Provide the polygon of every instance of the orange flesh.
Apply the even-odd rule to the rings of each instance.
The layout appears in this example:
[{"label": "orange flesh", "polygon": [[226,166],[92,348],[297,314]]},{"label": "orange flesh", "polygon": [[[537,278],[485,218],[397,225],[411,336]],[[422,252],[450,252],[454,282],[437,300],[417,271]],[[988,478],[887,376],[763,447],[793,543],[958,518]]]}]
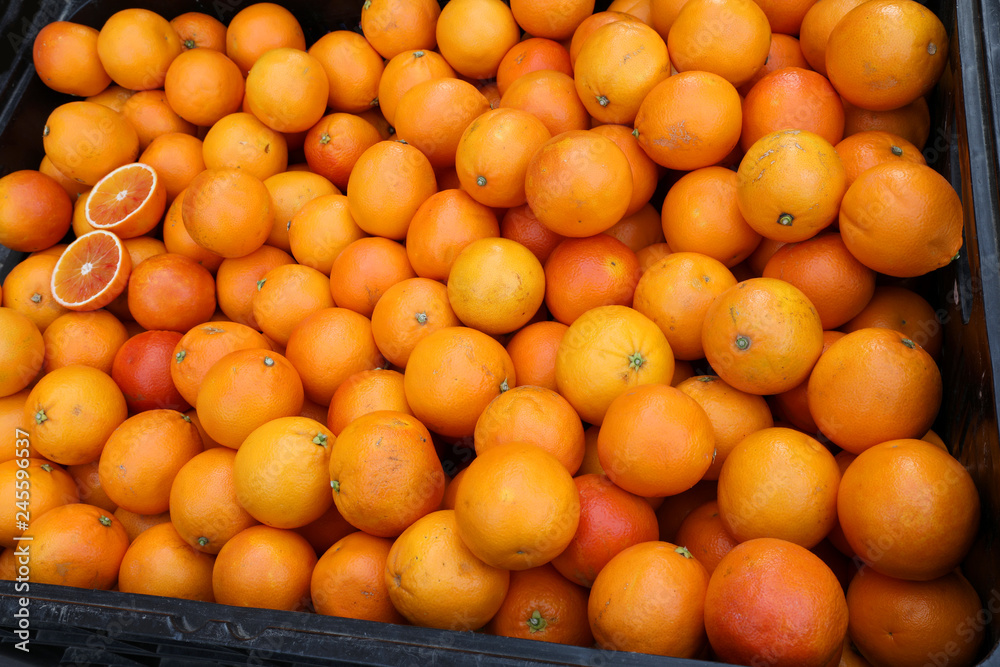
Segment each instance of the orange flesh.
[{"label": "orange flesh", "polygon": [[99,225],[108,226],[123,220],[136,210],[148,198],[153,187],[153,177],[147,169],[137,168],[121,171],[112,178],[106,180],[91,192],[88,204],[90,219]]},{"label": "orange flesh", "polygon": [[57,265],[52,284],[62,299],[70,303],[81,303],[100,293],[113,281],[121,260],[119,248],[112,239],[103,234],[96,234],[83,243],[74,243],[67,249]]}]

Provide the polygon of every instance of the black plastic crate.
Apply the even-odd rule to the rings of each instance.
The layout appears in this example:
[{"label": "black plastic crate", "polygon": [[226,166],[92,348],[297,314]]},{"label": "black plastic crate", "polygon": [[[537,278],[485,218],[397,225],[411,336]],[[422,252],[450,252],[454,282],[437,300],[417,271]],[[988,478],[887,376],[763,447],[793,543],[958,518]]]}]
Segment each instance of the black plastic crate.
[{"label": "black plastic crate", "polygon": [[[12,582],[0,581],[0,664],[189,665],[580,665],[616,665],[693,667],[710,663],[557,645],[464,632],[444,631],[328,617],[313,614],[241,608],[140,595],[32,584],[30,590],[31,654],[15,649],[19,593]],[[965,211],[965,242],[959,260],[919,284],[935,306],[946,334],[941,368],[948,393],[935,427],[973,476],[982,500],[982,524],[979,538],[963,567],[985,606],[976,622],[988,627],[981,665],[1000,665],[1000,429],[997,418],[1000,393],[1000,185],[997,158],[1000,147],[1000,42],[986,34],[1000,24],[999,0],[922,0],[938,13],[950,34],[950,62],[931,100],[932,131],[923,155],[958,189]],[[51,109],[71,98],[51,91],[36,77],[31,61],[31,44],[39,29],[53,20],[71,20],[98,28],[115,11],[138,4],[170,18],[185,11],[202,11],[226,22],[252,0],[5,0],[0,5],[0,176],[19,169],[36,169],[42,157],[41,130]],[[337,0],[320,4],[302,0],[278,1],[298,16],[310,44],[331,29],[357,30],[362,0]],[[25,255],[0,247],[0,281]]]}]

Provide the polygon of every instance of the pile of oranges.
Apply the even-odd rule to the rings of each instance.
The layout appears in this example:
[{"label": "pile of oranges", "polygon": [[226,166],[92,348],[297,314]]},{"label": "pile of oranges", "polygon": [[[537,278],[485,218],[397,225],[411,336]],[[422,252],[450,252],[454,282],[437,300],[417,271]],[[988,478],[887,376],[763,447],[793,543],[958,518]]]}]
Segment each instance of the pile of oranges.
[{"label": "pile of oranges", "polygon": [[920,154],[930,132],[926,97],[945,70],[949,41],[940,20],[914,0],[617,0],[597,14],[588,0],[365,0],[358,32],[332,31],[308,46],[296,16],[274,3],[247,5],[227,25],[201,12],[167,18],[141,8],[116,12],[99,30],[65,21],[45,26],[34,41],[34,66],[45,85],[78,98],[54,108],[44,124],[42,164],[0,178],[0,244],[29,254],[3,281],[0,314],[0,573],[16,577],[15,544],[30,546],[30,581],[330,615],[749,665],[971,665],[982,644],[981,601],[959,568],[977,536],[980,508],[974,480],[931,429],[942,403],[941,330],[933,308],[907,281],[949,264],[962,245],[963,211],[958,195]]}]

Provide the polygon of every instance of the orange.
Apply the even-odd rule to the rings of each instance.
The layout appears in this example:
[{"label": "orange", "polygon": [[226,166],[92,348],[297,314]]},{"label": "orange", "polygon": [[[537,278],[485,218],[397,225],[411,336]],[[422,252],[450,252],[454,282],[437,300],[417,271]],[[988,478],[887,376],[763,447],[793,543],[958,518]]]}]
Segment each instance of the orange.
[{"label": "orange", "polygon": [[676,542],[689,550],[694,558],[701,562],[710,576],[727,553],[739,543],[727,530],[721,518],[718,503],[714,500],[705,503],[689,513],[677,530]]},{"label": "orange", "polygon": [[473,79],[485,79],[495,77],[503,56],[520,40],[520,29],[509,7],[500,0],[457,0],[448,3],[442,10],[436,24],[436,38],[439,52],[458,73]]},{"label": "orange", "polygon": [[760,277],[767,262],[779,248],[786,244],[784,242],[775,240],[764,237],[754,251],[745,261],[744,265],[754,277]]},{"label": "orange", "polygon": [[96,310],[109,304],[123,292],[127,286],[132,268],[132,261],[121,240],[111,232],[103,230],[95,230],[79,237],[64,250],[53,271],[51,286],[53,298],[62,306],[71,310],[82,311]]},{"label": "orange", "polygon": [[712,462],[714,451],[714,437],[712,423],[699,403],[676,388],[661,383],[634,388],[617,397],[607,409],[598,439],[598,452],[601,465],[611,481],[625,490],[643,497],[659,497],[677,494],[690,488],[703,477]]},{"label": "orange", "polygon": [[462,188],[477,201],[488,206],[508,208],[526,204],[525,180],[529,164],[539,148],[551,139],[551,134],[541,120],[528,112],[517,109],[498,108],[484,113],[467,127],[459,142],[455,165]]},{"label": "orange", "polygon": [[785,129],[764,135],[750,147],[740,163],[737,175],[737,198],[740,211],[748,224],[764,237],[785,242],[801,241],[812,237],[835,221],[846,189],[846,175],[844,167],[830,142],[816,134],[805,130]]},{"label": "orange", "polygon": [[233,322],[207,322],[191,328],[178,340],[172,352],[170,374],[173,384],[188,404],[195,405],[200,387],[205,375],[214,363],[227,354],[240,349],[256,348],[267,349],[269,345],[263,335],[248,326]]},{"label": "orange", "polygon": [[976,537],[980,516],[980,503],[973,480],[963,465],[941,448],[921,440],[903,439],[883,442],[864,451],[850,464],[844,474],[837,502],[841,528],[849,545],[864,562],[879,573],[900,579],[926,581],[940,577],[955,569],[967,553]]},{"label": "orange", "polygon": [[315,57],[297,49],[285,47],[271,50],[259,56],[251,68],[246,80],[246,101],[250,111],[267,126],[282,133],[302,132],[311,128],[324,114],[327,106],[330,84],[322,63]]},{"label": "orange", "polygon": [[485,628],[485,632],[496,635],[587,647],[594,644],[586,614],[587,592],[582,588],[568,581],[549,564],[535,568],[512,572],[510,576],[510,586],[500,609]]},{"label": "orange", "polygon": [[875,289],[874,295],[865,308],[854,318],[841,327],[846,334],[867,327],[883,327],[899,331],[927,351],[936,360],[940,355],[943,343],[943,327],[935,310],[922,296],[903,287],[891,286],[880,286]]},{"label": "orange", "polygon": [[498,395],[517,384],[512,360],[501,344],[484,333],[464,327],[446,327],[433,332],[417,342],[411,353],[404,375],[404,386],[407,401],[416,417],[431,430],[444,436],[461,437],[473,435],[477,420],[485,408]]},{"label": "orange", "polygon": [[958,194],[945,178],[928,166],[908,161],[897,160],[878,165],[861,174],[854,182],[845,196],[840,211],[840,227],[843,240],[849,251],[865,265],[881,273],[898,277],[919,276],[950,263],[962,246],[963,210]]},{"label": "orange", "polygon": [[244,81],[239,67],[222,52],[206,48],[198,48],[181,53],[172,63],[166,74],[164,91],[171,108],[183,119],[198,126],[209,127],[225,116],[240,111],[244,94]]},{"label": "orange", "polygon": [[170,253],[163,253],[151,257],[139,263],[132,272],[129,279],[128,302],[129,310],[136,322],[148,330],[157,329],[184,332],[199,323],[207,321],[215,311],[216,307],[214,280],[208,270],[189,257]]},{"label": "orange", "polygon": [[583,426],[578,415],[569,403],[553,390],[535,386],[520,386],[503,393],[490,402],[477,421],[474,436],[476,453],[480,454],[492,448],[511,442],[518,442],[535,445],[555,456],[571,475],[575,475],[581,464],[585,451]]},{"label": "orange", "polygon": [[342,538],[330,547],[317,562],[312,574],[310,587],[312,601],[317,613],[324,615],[400,624],[406,622],[392,605],[385,580],[385,569],[392,541],[388,539],[375,537],[359,531]]},{"label": "orange", "polygon": [[546,282],[543,267],[531,251],[515,241],[501,238],[485,238],[470,243],[456,257],[449,273],[447,286],[449,301],[454,312],[464,324],[489,334],[500,334],[517,330],[529,321],[545,299]]},{"label": "orange", "polygon": [[415,84],[399,99],[395,114],[395,128],[398,139],[415,146],[426,156],[434,168],[453,166],[458,143],[463,132],[474,119],[490,109],[488,100],[471,84],[456,78],[440,77]]},{"label": "orange", "polygon": [[[0,491],[5,501],[5,508],[0,515],[1,536],[0,544],[9,549],[18,546],[16,538],[22,535],[28,526],[33,524],[50,509],[63,505],[80,502],[79,493],[74,479],[59,466],[37,458],[27,458],[30,445],[24,446],[28,440],[14,436],[10,440],[21,441],[17,447],[23,455],[0,463]],[[30,491],[26,497],[24,490]]]},{"label": "orange", "polygon": [[845,168],[848,188],[866,170],[877,165],[899,159],[920,164],[926,164],[923,154],[911,143],[902,137],[883,131],[872,130],[853,134],[836,144],[835,148]]},{"label": "orange", "polygon": [[878,0],[851,9],[831,31],[826,50],[826,69],[831,83],[846,100],[858,106],[876,111],[900,108],[927,94],[942,75],[948,56],[948,36],[942,23],[932,11],[912,0]]},{"label": "orange", "polygon": [[219,552],[214,565],[212,583],[216,601],[225,605],[294,611],[305,609],[308,603],[311,575],[317,560],[316,554],[305,538],[292,531],[264,526],[253,526],[242,531],[226,543]]},{"label": "orange", "polygon": [[590,0],[575,0],[568,2],[560,0],[550,0],[543,2],[531,2],[524,0],[513,0],[511,7],[512,13],[518,24],[525,32],[534,36],[560,41],[568,40],[577,28],[594,11],[594,3]]},{"label": "orange", "polygon": [[43,336],[45,347],[45,371],[50,371],[66,366],[77,364],[89,365],[110,375],[115,354],[128,338],[124,325],[115,317],[105,310],[84,313],[70,312],[60,316],[50,324]]},{"label": "orange", "polygon": [[250,113],[238,112],[224,117],[213,125],[204,136],[203,152],[204,162],[208,169],[233,168],[256,177],[262,181],[286,170],[288,161],[288,146],[285,136],[267,126]]},{"label": "orange", "polygon": [[35,69],[40,79],[50,88],[58,92],[85,97],[98,94],[110,84],[111,80],[99,58],[97,48],[98,31],[92,27],[65,21],[53,21],[42,28],[34,38],[32,56]]},{"label": "orange", "polygon": [[640,250],[636,253],[640,268],[640,277],[650,268],[670,254],[672,254],[668,244],[664,242],[655,243]]},{"label": "orange", "polygon": [[343,113],[334,113],[323,117],[309,131],[304,140],[304,154],[310,170],[328,179],[341,190],[346,189],[350,173],[358,159],[365,150],[380,141],[379,132],[374,126],[355,114]]},{"label": "orange", "polygon": [[651,4],[650,0],[615,0],[608,6],[608,10],[614,12],[624,12],[630,14],[648,25],[651,23],[651,10],[650,6]]},{"label": "orange", "polygon": [[555,364],[557,351],[568,326],[559,322],[551,321],[544,321],[527,325],[520,330],[508,341],[506,349],[512,360],[519,386],[532,385],[556,391]]},{"label": "orange", "polygon": [[173,355],[175,347],[182,337],[179,332],[154,330],[144,331],[129,338],[119,349],[114,358],[111,375],[123,394],[131,413],[155,409],[169,409],[181,411],[188,409],[188,405],[172,383],[170,365],[175,362]]},{"label": "orange", "polygon": [[348,199],[351,212],[359,227],[367,233],[394,239],[405,239],[408,226],[416,211],[425,200],[438,190],[433,169],[428,159],[417,148],[398,141],[382,141],[364,151],[358,159],[348,181]]},{"label": "orange", "polygon": [[738,664],[763,659],[773,665],[820,666],[838,663],[848,625],[848,611],[843,591],[835,575],[821,559],[804,548],[778,539],[760,538],[737,545],[721,561],[710,579],[705,600],[705,624],[709,641],[714,652],[721,660]]},{"label": "orange", "polygon": [[158,180],[163,183],[168,203],[173,202],[198,174],[205,169],[203,154],[203,144],[201,140],[193,136],[181,133],[169,133],[156,137],[140,155],[138,161],[148,165],[156,172]]},{"label": "orange", "polygon": [[333,501],[329,493],[328,464],[335,437],[324,425],[308,418],[293,416],[274,419],[256,428],[245,440],[238,450],[233,469],[233,483],[239,503],[256,519],[266,525],[278,528],[298,528],[316,520],[328,510]]},{"label": "orange", "polygon": [[292,254],[299,263],[329,275],[335,260],[339,254],[353,242],[366,236],[352,217],[346,196],[339,194],[328,194],[319,196],[305,203],[293,216],[287,224],[288,243]]},{"label": "orange", "polygon": [[684,519],[694,510],[707,502],[716,500],[717,481],[703,480],[690,489],[679,494],[664,498],[663,502],[657,511],[657,516],[660,527],[660,541],[675,541],[677,532]]},{"label": "orange", "polygon": [[457,256],[469,244],[480,239],[500,236],[500,231],[496,214],[488,207],[472,198],[466,191],[457,189],[444,189],[428,197],[415,212],[407,229],[406,240],[406,254],[415,273],[419,276],[436,280],[446,281]]},{"label": "orange", "polygon": [[630,201],[632,188],[631,167],[624,153],[609,138],[584,130],[567,132],[552,138],[540,147],[528,164],[524,186],[528,204],[541,222],[555,232],[565,236],[580,237],[590,236],[604,231],[619,221],[624,215]]},{"label": "orange", "polygon": [[168,510],[170,489],[177,472],[192,458],[203,451],[203,445],[197,429],[188,417],[174,410],[156,409],[139,413],[123,422],[111,435],[102,450],[99,469],[101,486],[112,501],[123,509],[143,515],[157,514]]},{"label": "orange", "polygon": [[799,35],[802,51],[811,68],[825,76],[827,72],[826,61],[826,52],[830,34],[839,21],[851,10],[866,0],[818,0],[808,10],[801,20]]},{"label": "orange", "polygon": [[313,401],[323,406],[328,405],[338,387],[356,372],[382,367],[385,361],[376,346],[371,323],[366,317],[345,308],[326,308],[317,311],[305,318],[291,333],[286,348],[286,356],[299,373],[307,396]]},{"label": "orange", "polygon": [[97,50],[101,63],[112,80],[125,88],[138,91],[162,88],[169,65],[184,50],[179,36],[166,19],[152,11],[138,8],[130,8],[115,13],[105,22],[98,35]]},{"label": "orange", "polygon": [[639,385],[668,383],[673,375],[674,363],[669,343],[655,323],[637,311],[624,306],[612,305],[593,308],[577,318],[565,333],[557,351],[555,373],[558,390],[573,406],[584,421],[591,424],[600,424],[613,400],[630,389]]},{"label": "orange", "polygon": [[122,560],[119,576],[119,590],[125,593],[135,593],[209,602],[215,602],[212,587],[212,574],[215,558],[192,549],[178,534],[170,522],[150,528],[133,541]]},{"label": "orange", "polygon": [[445,477],[428,431],[416,418],[403,412],[376,411],[358,417],[341,431],[329,460],[329,485],[333,490],[333,499],[342,516],[353,525],[367,533],[381,537],[396,537],[418,519],[439,507],[444,493]]},{"label": "orange", "polygon": [[815,546],[832,530],[837,520],[837,493],[840,477],[838,466],[832,454],[816,440],[798,431],[786,428],[764,428],[746,437],[730,452],[719,474],[718,499],[721,518],[728,532],[741,542],[761,537],[778,538],[809,548]]},{"label": "orange", "polygon": [[112,232],[123,239],[144,235],[151,231],[161,220],[165,211],[166,197],[165,187],[153,168],[144,163],[132,163],[115,169],[100,180],[86,196],[85,213],[88,224],[96,229],[104,229]]},{"label": "orange", "polygon": [[621,21],[636,23],[641,21],[636,17],[622,11],[601,11],[593,14],[584,19],[577,27],[573,34],[569,48],[570,59],[571,65],[575,66],[579,53],[587,39],[599,28],[610,23]]},{"label": "orange", "polygon": [[618,21],[599,27],[582,45],[573,66],[577,93],[590,115],[602,123],[632,124],[643,100],[652,88],[670,75],[670,63],[664,39],[645,23]]},{"label": "orange", "polygon": [[52,298],[51,283],[53,272],[58,260],[58,255],[39,255],[28,257],[13,266],[3,282],[2,303],[4,307],[15,310],[29,318],[43,335],[54,320],[64,314],[71,312]]},{"label": "orange", "polygon": [[918,438],[930,430],[942,401],[942,386],[941,373],[928,353],[903,334],[893,330],[880,328],[865,328],[853,332],[832,344],[816,364],[809,379],[808,397],[809,409],[821,431],[837,445],[856,454],[878,443],[900,438]]},{"label": "orange", "polygon": [[650,203],[645,203],[638,212],[625,217],[603,233],[619,240],[636,253],[650,245],[658,244],[663,242],[663,236],[660,213]]},{"label": "orange", "polygon": [[236,452],[226,447],[215,447],[195,456],[178,471],[170,492],[170,512],[171,522],[179,534],[190,546],[204,553],[217,554],[225,543],[246,528],[256,524],[256,520],[238,503],[233,480],[233,471]]},{"label": "orange", "polygon": [[68,177],[86,185],[92,185],[115,168],[135,160],[139,152],[139,139],[137,133],[123,116],[98,103],[77,101],[64,104],[52,111],[47,120],[43,132],[43,143],[46,154],[57,169]]},{"label": "orange", "polygon": [[752,0],[689,0],[683,6],[670,27],[667,42],[671,61],[678,72],[696,70],[713,73],[720,76],[735,86],[739,86],[752,78],[757,71],[763,67],[767,58],[772,30],[765,12]]},{"label": "orange", "polygon": [[360,23],[364,36],[380,55],[387,60],[404,51],[415,49],[432,49],[436,46],[435,27],[440,11],[440,6],[433,0],[420,0],[404,3],[398,3],[387,0],[371,0],[362,6]]},{"label": "orange", "polygon": [[388,124],[394,123],[398,103],[404,94],[415,85],[421,82],[435,78],[456,76],[455,71],[439,53],[429,50],[419,49],[417,50],[405,50],[392,57],[386,65],[378,87],[379,108]]},{"label": "orange", "polygon": [[384,69],[382,57],[363,36],[349,30],[340,30],[326,33],[309,48],[308,53],[321,63],[327,76],[329,87],[327,106],[335,111],[356,113],[364,111],[377,104],[379,80]]},{"label": "orange", "polygon": [[186,191],[182,208],[182,216],[185,228],[195,242],[206,249],[227,258],[243,257],[258,249],[268,237],[274,224],[274,209],[267,189],[259,178],[242,170],[230,168],[214,168],[210,167],[193,179]]},{"label": "orange", "polygon": [[22,170],[8,174],[0,179],[0,243],[12,250],[24,252],[43,250],[59,242],[69,229],[69,223],[73,215],[73,205],[65,191],[56,180],[38,171]]},{"label": "orange", "polygon": [[797,38],[787,34],[779,34],[775,32],[772,36],[767,59],[763,67],[748,81],[738,88],[738,92],[745,98],[749,92],[758,81],[773,72],[788,67],[794,67],[808,70],[813,69],[804,57],[800,43]]},{"label": "orange", "polygon": [[258,325],[253,316],[252,301],[257,292],[257,282],[272,269],[281,265],[295,263],[293,257],[284,251],[275,247],[264,245],[248,255],[238,258],[225,259],[220,265],[216,277],[216,283],[219,308],[232,320],[256,329]]},{"label": "orange", "polygon": [[734,86],[721,76],[709,72],[691,71],[666,78],[654,87],[642,101],[635,118],[635,127],[639,144],[656,163],[670,169],[688,171],[712,165],[722,160],[737,146],[741,130],[742,114],[739,95]]},{"label": "orange", "polygon": [[878,664],[918,664],[944,656],[948,665],[971,665],[976,663],[983,640],[983,626],[976,621],[983,613],[983,606],[974,587],[957,570],[934,580],[923,582],[903,581],[886,576],[871,568],[862,568],[852,581],[847,593],[849,616],[849,635],[861,653]]},{"label": "orange", "polygon": [[247,349],[230,352],[213,365],[203,379],[196,406],[203,428],[209,436],[224,446],[237,450],[251,432],[259,426],[275,418],[296,415],[301,409],[304,396],[301,381],[294,367],[285,357],[268,350]]},{"label": "orange", "polygon": [[840,97],[823,75],[800,67],[793,66],[783,68],[764,77],[748,92],[743,103],[743,128],[740,141],[741,148],[746,152],[760,138],[775,131],[786,129],[805,130],[817,134],[831,144],[837,144],[844,136],[844,113]]},{"label": "orange", "polygon": [[169,103],[163,89],[138,91],[127,99],[122,106],[120,113],[134,128],[139,138],[140,151],[144,150],[158,136],[170,133],[183,133],[194,136],[196,129],[195,125],[179,115]]},{"label": "orange", "polygon": [[500,224],[500,236],[516,241],[529,249],[544,264],[554,249],[565,237],[552,231],[539,221],[527,203],[507,209]]},{"label": "orange", "polygon": [[506,53],[500,63],[496,77],[496,84],[500,97],[504,94],[513,82],[522,76],[536,71],[551,70],[561,72],[569,76],[573,76],[573,69],[567,49],[557,41],[539,36],[535,36],[522,40]]},{"label": "orange", "polygon": [[845,137],[862,131],[879,130],[889,132],[903,137],[921,149],[925,146],[930,130],[930,112],[926,98],[918,97],[915,101],[898,109],[887,111],[873,111],[857,107],[848,102],[844,101],[845,115]]},{"label": "orange", "polygon": [[531,113],[541,120],[553,136],[569,130],[584,130],[590,128],[591,119],[586,108],[579,98],[572,77],[564,73],[550,70],[542,70],[523,75],[511,84],[500,100],[499,107],[522,109]]},{"label": "orange", "polygon": [[35,384],[25,404],[24,413],[31,430],[31,446],[40,455],[56,463],[71,465],[91,462],[98,458],[108,437],[127,417],[126,403],[121,391],[109,375],[88,366],[74,365],[51,371]]},{"label": "orange", "polygon": [[87,589],[110,590],[116,582],[120,564],[129,544],[127,535],[121,524],[112,514],[94,506],[78,503],[73,503],[53,508],[36,519],[23,537],[30,539],[30,582],[35,583],[55,584]]},{"label": "orange", "polygon": [[566,549],[552,561],[552,565],[569,580],[589,588],[602,570],[618,553],[638,543],[657,540],[659,532],[655,513],[645,500],[618,487],[602,474],[583,474],[573,478],[580,496],[580,521],[576,532]]},{"label": "orange", "polygon": [[363,415],[380,410],[386,410],[411,414],[410,408],[406,401],[403,375],[397,371],[382,369],[372,369],[355,372],[337,388],[330,402],[327,420],[331,432],[335,435],[339,435],[347,425]]},{"label": "orange", "polygon": [[321,196],[341,194],[340,190],[323,176],[308,171],[291,169],[283,173],[272,176],[263,181],[269,192],[274,213],[274,223],[266,243],[280,248],[290,252],[289,230],[292,218],[306,203]]},{"label": "orange", "polygon": [[357,312],[369,318],[384,292],[392,286],[402,281],[417,277],[408,259],[406,249],[400,243],[381,237],[360,238],[348,245],[333,262],[327,289],[338,306]]},{"label": "orange", "polygon": [[100,484],[99,473],[99,459],[95,459],[89,463],[77,465],[66,466],[66,470],[73,478],[76,484],[81,501],[110,512],[117,512],[117,506],[107,496]]},{"label": "orange", "polygon": [[294,530],[307,539],[318,555],[322,555],[339,540],[348,535],[358,531],[341,516],[335,505],[331,501],[331,506],[319,519]]},{"label": "orange", "polygon": [[[782,393],[774,395],[772,404],[776,415],[801,431],[815,435],[819,434],[819,429],[810,412],[808,402],[808,378],[792,389]],[[845,334],[839,331],[823,331],[823,354],[837,340],[841,339]]]},{"label": "orange", "polygon": [[80,195],[86,193],[90,188],[90,186],[83,184],[68,177],[58,170],[47,155],[44,155],[38,167],[38,171],[54,179],[69,195],[72,202],[76,202]]},{"label": "orange", "polygon": [[598,234],[587,238],[569,238],[563,241],[553,250],[545,264],[545,303],[553,317],[564,324],[569,325],[585,312],[594,307],[614,304],[626,306],[631,306],[639,276],[639,268],[635,253],[619,240],[606,234]]},{"label": "orange", "polygon": [[388,554],[384,577],[392,604],[409,622],[417,626],[469,631],[482,627],[499,611],[508,592],[510,577],[509,571],[488,565],[475,556],[459,537],[454,510],[441,510],[429,514],[417,520],[395,540]]},{"label": "orange", "polygon": [[245,76],[261,55],[271,50],[284,47],[289,47],[305,51],[306,45],[301,26],[293,14],[285,8],[272,3],[263,2],[247,6],[235,14],[229,23],[226,35],[226,55],[240,67],[241,73]]},{"label": "orange", "polygon": [[375,342],[383,356],[391,363],[405,369],[413,349],[420,340],[441,328],[459,326],[461,322],[455,314],[449,301],[447,287],[437,281],[421,277],[403,280],[389,287],[376,304],[371,316],[371,327]]},{"label": "orange", "polygon": [[839,327],[860,313],[869,302],[875,290],[875,273],[856,259],[848,250],[838,233],[822,234],[802,242],[785,245],[777,251],[765,265],[762,277],[782,279],[800,289],[815,307],[825,330]]},{"label": "orange", "polygon": [[703,618],[705,593],[709,584],[709,575],[705,569],[686,549],[667,542],[650,541],[629,547],[610,560],[594,581],[588,604],[588,614],[597,644],[605,649],[689,658],[697,657],[706,645]]},{"label": "orange", "polygon": [[170,23],[181,39],[183,48],[188,50],[200,47],[225,53],[227,27],[217,19],[201,12],[186,12],[171,19]]},{"label": "orange", "polygon": [[772,278],[754,278],[737,284],[719,295],[708,308],[702,327],[702,343],[707,359],[720,378],[735,388],[745,392],[759,395],[780,393],[794,387],[807,378],[822,350],[823,328],[815,308],[804,294],[791,284]]},{"label": "orange", "polygon": [[769,407],[763,397],[739,391],[713,375],[702,375],[688,378],[673,386],[695,400],[705,411],[712,425],[715,447],[712,463],[703,479],[717,479],[724,463],[730,452],[745,438],[753,433],[773,426],[773,418]]},{"label": "orange", "polygon": [[565,549],[577,530],[580,514],[579,494],[570,474],[556,457],[534,445],[515,441],[498,445],[478,454],[471,464],[457,493],[455,515],[459,536],[474,554],[495,567],[514,570],[525,570],[549,562]]},{"label": "orange", "polygon": [[[115,508],[114,513],[115,517],[121,522],[128,535],[130,543],[135,541],[138,536],[157,525],[170,522],[170,517],[169,512],[149,515],[138,514],[127,510],[123,508]],[[190,548],[186,543],[185,547]],[[211,571],[209,567],[209,576]]]},{"label": "orange", "polygon": [[758,3],[767,16],[772,32],[790,35],[797,35],[799,31],[804,16],[817,0],[799,0],[795,2],[785,3],[772,0],[760,0]]},{"label": "orange", "polygon": [[672,252],[693,252],[708,256],[732,268],[751,255],[759,244],[762,237],[745,219],[740,211],[737,194],[737,175],[732,171],[716,165],[698,169],[682,176],[668,191],[662,207],[661,221],[664,237]]}]

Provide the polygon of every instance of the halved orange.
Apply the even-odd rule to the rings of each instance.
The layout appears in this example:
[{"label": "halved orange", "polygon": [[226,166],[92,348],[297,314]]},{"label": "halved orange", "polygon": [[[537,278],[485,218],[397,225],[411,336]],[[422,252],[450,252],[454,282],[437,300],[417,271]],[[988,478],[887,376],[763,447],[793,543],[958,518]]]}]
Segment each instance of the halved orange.
[{"label": "halved orange", "polygon": [[166,203],[166,193],[164,184],[152,167],[143,163],[130,163],[115,169],[102,178],[88,194],[85,206],[86,219],[94,228],[111,231],[121,238],[131,238],[145,234],[153,229],[163,217]]},{"label": "halved orange", "polygon": [[59,257],[53,271],[51,282],[51,292],[56,301],[67,309],[78,311],[90,311],[99,309],[110,303],[125,290],[132,268],[131,258],[121,239],[111,231],[96,230],[82,235],[70,244]]}]

